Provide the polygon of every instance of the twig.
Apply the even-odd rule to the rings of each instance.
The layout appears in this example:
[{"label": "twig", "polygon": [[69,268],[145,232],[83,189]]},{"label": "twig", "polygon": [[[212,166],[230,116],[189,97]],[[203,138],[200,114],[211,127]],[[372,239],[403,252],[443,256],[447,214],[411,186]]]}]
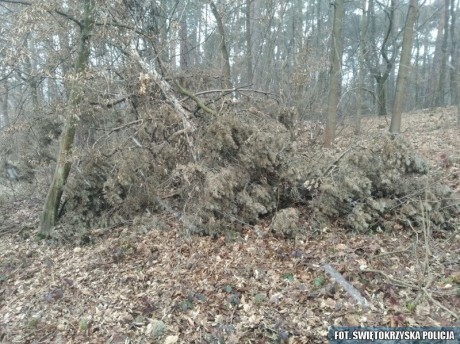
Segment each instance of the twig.
[{"label": "twig", "polygon": [[258,93],[266,95],[273,95],[273,94],[267,91],[262,91],[253,89],[243,88],[246,86],[241,86],[243,87],[237,87],[229,89],[218,89],[202,91],[194,94],[196,95],[196,96],[205,94],[214,93],[220,93],[224,92],[229,93],[238,91],[241,92],[249,92]]},{"label": "twig", "polygon": [[369,272],[381,274],[382,275],[387,279],[396,285],[402,287],[410,288],[415,290],[419,290],[421,288],[417,286],[412,284],[406,283],[402,281],[396,279],[388,275],[382,271],[373,269],[363,269],[365,270],[360,270],[364,272]]},{"label": "twig", "polygon": [[460,318],[459,315],[454,312],[443,305],[438,301],[433,298],[431,294],[426,288],[422,288],[423,291],[428,298],[435,304],[439,307],[441,308],[457,319],[459,319]]},{"label": "twig", "polygon": [[128,123],[126,123],[118,127],[113,128],[106,134],[100,137],[96,140],[92,146],[93,150],[94,149],[98,142],[102,139],[107,137],[112,133],[120,130],[129,126],[143,122],[143,119],[139,119],[139,120],[132,121]]},{"label": "twig", "polygon": [[[431,225],[430,227],[431,222],[430,215],[428,211],[425,207],[421,199],[420,202],[420,208],[422,216],[422,226],[424,238],[425,257],[423,269],[424,269],[424,273],[428,272],[429,268],[429,257],[431,256],[431,252],[429,244],[429,240],[431,237]],[[428,184],[427,186],[424,191],[425,191],[425,200],[427,200],[428,199],[427,194]]]},{"label": "twig", "polygon": [[118,127],[112,128],[109,133],[114,133],[112,132],[118,131],[126,127],[136,124],[140,123],[144,120],[142,119],[137,119],[139,120],[132,121],[124,124]]},{"label": "twig", "polygon": [[347,149],[337,158],[330,164],[322,174],[321,178],[325,176],[331,171],[335,168],[333,167],[337,167],[338,162],[350,151],[351,151],[354,146],[353,144],[352,146]]},{"label": "twig", "polygon": [[[418,286],[398,280],[392,277],[391,277],[382,271],[373,269],[365,269],[360,271],[365,272],[369,272],[381,274],[383,276],[395,285],[401,287],[409,288],[415,290],[421,290],[424,288],[426,289],[428,287],[425,287]],[[431,293],[436,294],[442,296],[448,296],[455,295],[455,291],[451,292],[431,291],[430,290]],[[427,285],[431,284],[431,282],[430,281]]]},{"label": "twig", "polygon": [[[81,29],[83,25],[81,22],[71,15],[69,13],[63,12],[57,9],[53,10],[47,10],[47,12],[51,14],[54,12],[59,15],[74,22],[75,22]],[[0,2],[3,3],[7,3],[24,5],[29,6],[33,5],[33,3],[32,2],[16,0],[1,0]]]},{"label": "twig", "polygon": [[401,253],[404,253],[410,250],[412,246],[411,244],[411,246],[407,248],[402,250],[398,250],[394,251],[386,252],[376,255],[373,256],[373,258],[378,258],[389,255],[393,255]]},{"label": "twig", "polygon": [[96,105],[108,108],[111,108],[118,104],[127,100],[134,96],[134,94],[130,94],[132,95],[128,95],[119,99],[113,100],[115,101],[105,103],[105,104],[98,102],[89,102],[90,105]]}]

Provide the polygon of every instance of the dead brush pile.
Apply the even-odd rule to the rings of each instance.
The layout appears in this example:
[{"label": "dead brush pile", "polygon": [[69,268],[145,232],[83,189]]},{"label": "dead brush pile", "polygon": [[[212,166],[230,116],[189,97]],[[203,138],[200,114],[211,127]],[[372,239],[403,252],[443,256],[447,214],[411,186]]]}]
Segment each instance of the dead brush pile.
[{"label": "dead brush pile", "polygon": [[320,197],[314,200],[312,206],[314,210],[316,223],[326,223],[333,219],[346,228],[358,231],[366,231],[378,229],[392,229],[416,227],[429,223],[435,228],[448,229],[453,229],[460,213],[459,203],[451,189],[442,183],[437,175],[431,172],[426,162],[402,136],[393,137],[389,133],[377,136],[364,138],[349,148],[322,179],[323,183],[320,188]]},{"label": "dead brush pile", "polygon": [[[75,169],[66,189],[63,223],[86,227],[108,226],[144,218],[145,214],[168,213],[181,222],[187,232],[195,234],[214,234],[238,230],[246,226],[255,224],[262,218],[272,219],[274,215],[280,214],[273,229],[289,236],[313,228],[323,227],[332,222],[357,231],[397,228],[402,225],[420,226],[428,217],[435,226],[448,229],[454,227],[454,217],[460,212],[449,188],[436,181],[425,162],[403,138],[384,135],[363,139],[346,150],[338,153],[302,143],[306,133],[296,132],[294,120],[285,121],[285,110],[278,109],[269,114],[244,108],[229,106],[216,115],[204,115],[195,119],[197,130],[187,135],[174,135],[183,128],[181,120],[168,105],[163,103],[141,108],[142,119],[131,125],[109,133],[94,150],[86,151]],[[299,211],[282,211],[297,207],[306,218],[303,225],[299,225]],[[286,222],[286,232],[278,221],[284,217]]]}]

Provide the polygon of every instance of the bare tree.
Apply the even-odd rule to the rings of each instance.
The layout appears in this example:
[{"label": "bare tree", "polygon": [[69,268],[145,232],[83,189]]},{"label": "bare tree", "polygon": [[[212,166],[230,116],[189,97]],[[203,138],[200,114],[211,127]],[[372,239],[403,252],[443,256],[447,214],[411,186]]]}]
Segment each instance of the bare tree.
[{"label": "bare tree", "polygon": [[[396,4],[396,0],[391,0],[389,7],[385,7],[383,11],[387,19],[388,25],[382,41],[377,34],[376,23],[375,4],[375,0],[369,0],[369,16],[371,23],[371,35],[368,37],[374,41],[370,44],[370,51],[366,50],[368,66],[377,84],[376,89],[377,111],[379,116],[387,116],[387,91],[386,84],[392,70],[396,56],[396,48],[394,40],[394,37],[392,37]],[[381,42],[380,47],[378,47],[380,40]]]},{"label": "bare tree", "polygon": [[70,153],[74,143],[75,135],[79,120],[78,113],[78,107],[82,100],[82,90],[79,81],[87,66],[90,54],[90,39],[94,26],[94,9],[95,5],[92,0],[84,0],[83,5],[83,16],[79,24],[80,33],[77,59],[75,63],[75,79],[71,88],[70,105],[72,112],[67,118],[60,140],[59,154],[52,182],[47,195],[40,223],[40,234],[47,237],[55,224],[57,219],[59,207],[62,195],[72,164]]}]

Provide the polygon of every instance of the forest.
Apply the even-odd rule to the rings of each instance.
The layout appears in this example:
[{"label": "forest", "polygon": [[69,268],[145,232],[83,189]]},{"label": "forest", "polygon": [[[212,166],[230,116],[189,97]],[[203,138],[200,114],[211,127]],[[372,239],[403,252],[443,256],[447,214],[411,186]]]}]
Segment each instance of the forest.
[{"label": "forest", "polygon": [[234,0],[40,0],[0,0],[0,309],[0,343],[327,343],[330,326],[419,327],[460,327],[460,0]]}]

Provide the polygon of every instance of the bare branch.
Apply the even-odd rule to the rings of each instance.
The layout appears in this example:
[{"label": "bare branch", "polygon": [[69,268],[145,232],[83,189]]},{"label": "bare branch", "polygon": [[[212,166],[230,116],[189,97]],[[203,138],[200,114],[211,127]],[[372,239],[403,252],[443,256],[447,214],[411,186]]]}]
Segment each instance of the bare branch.
[{"label": "bare branch", "polygon": [[133,94],[129,94],[131,95],[128,95],[119,99],[113,100],[115,101],[105,103],[95,102],[89,102],[90,105],[100,106],[102,107],[111,108],[114,106],[126,101],[135,95]]},{"label": "bare branch", "polygon": [[181,86],[177,80],[174,80],[175,85],[176,85],[181,93],[186,96],[192,99],[201,109],[210,114],[215,114],[215,111],[214,111],[208,107],[196,96],[189,91],[185,89]]},{"label": "bare branch", "polygon": [[0,0],[0,2],[9,3],[16,4],[27,5],[31,5],[31,3],[25,1],[21,1],[7,0]]},{"label": "bare branch", "polygon": [[[53,13],[53,12],[59,15],[76,23],[80,28],[82,27],[82,23],[74,17],[69,14],[56,9],[57,10],[48,10],[48,13]],[[26,6],[30,6],[33,4],[31,3],[26,1],[14,0],[0,0],[0,3],[8,3],[22,5]]]}]

